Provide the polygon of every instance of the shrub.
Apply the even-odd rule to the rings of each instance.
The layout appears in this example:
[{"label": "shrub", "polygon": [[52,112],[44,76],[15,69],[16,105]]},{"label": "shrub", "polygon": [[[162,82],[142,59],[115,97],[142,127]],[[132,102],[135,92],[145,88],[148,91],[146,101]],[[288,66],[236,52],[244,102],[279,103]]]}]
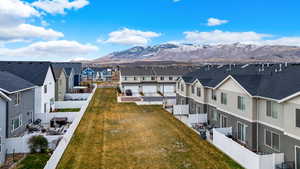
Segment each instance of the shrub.
[{"label": "shrub", "polygon": [[29,146],[30,149],[32,153],[40,152],[43,153],[47,151],[48,147],[48,141],[44,136],[40,135],[36,136],[32,136],[29,140],[28,142]]}]

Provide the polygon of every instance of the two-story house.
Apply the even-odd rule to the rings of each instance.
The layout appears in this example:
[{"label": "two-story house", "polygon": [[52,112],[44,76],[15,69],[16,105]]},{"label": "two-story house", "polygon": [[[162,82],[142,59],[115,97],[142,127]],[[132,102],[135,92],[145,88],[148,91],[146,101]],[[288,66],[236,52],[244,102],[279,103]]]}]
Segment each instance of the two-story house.
[{"label": "two-story house", "polygon": [[188,72],[192,69],[189,67],[176,67],[170,66],[160,67],[139,66],[135,67],[124,67],[120,68],[120,87],[121,91],[125,93],[128,89],[129,90],[136,95],[142,93],[146,96],[154,96],[158,94],[165,96],[170,96],[175,97],[176,86],[176,82],[179,77],[187,72]]},{"label": "two-story house", "polygon": [[6,128],[7,123],[6,119],[8,108],[8,103],[11,99],[2,92],[0,90],[0,167],[5,161],[5,154],[6,156],[4,149],[5,151],[5,145],[6,133],[7,129]]},{"label": "two-story house", "polygon": [[69,78],[73,80],[73,84],[72,82],[69,83],[72,88],[74,87],[72,86],[79,86],[81,81],[82,65],[82,63],[74,62],[52,62],[52,66],[53,65],[56,67],[64,68],[66,72],[67,73],[68,73],[66,69],[68,68],[72,68],[73,70],[74,71],[72,76],[69,76],[71,77]]},{"label": "two-story house", "polygon": [[53,70],[56,83],[55,84],[55,101],[63,101],[66,93],[67,91],[67,84],[68,78],[67,80],[67,75],[64,68],[58,67],[57,68],[54,64],[53,66]]},{"label": "two-story house", "polygon": [[30,62],[8,61],[0,61],[0,71],[6,71],[11,73],[35,85],[36,87],[34,92],[35,94],[34,99],[35,97],[34,105],[35,103],[34,109],[34,113],[48,113],[56,107],[54,107],[55,95],[55,80],[53,71],[52,66],[50,62]]},{"label": "two-story house", "polygon": [[177,104],[189,104],[190,109],[190,113],[207,113],[209,125],[218,128],[232,127],[232,137],[250,150],[264,154],[273,153],[284,153],[284,160],[293,162],[296,169],[300,169],[300,145],[300,127],[299,93],[300,89],[299,85],[300,81],[296,78],[300,71],[300,65],[296,64],[266,64],[264,65],[257,64],[253,65],[235,65],[213,66],[207,66],[194,72],[184,75],[177,83]]}]

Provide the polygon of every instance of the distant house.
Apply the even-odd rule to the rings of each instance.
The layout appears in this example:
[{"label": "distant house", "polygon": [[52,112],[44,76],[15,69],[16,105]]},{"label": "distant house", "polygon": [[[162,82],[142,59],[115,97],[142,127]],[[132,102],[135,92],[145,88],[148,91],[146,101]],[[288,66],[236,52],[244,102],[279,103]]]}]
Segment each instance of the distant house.
[{"label": "distant house", "polygon": [[10,100],[7,104],[6,113],[6,125],[7,129],[6,136],[9,137],[16,137],[22,135],[26,129],[26,125],[32,123],[34,119],[34,114],[35,90],[36,86],[30,82],[27,81],[11,73],[7,72],[0,71],[0,91],[10,98]]},{"label": "distant house", "polygon": [[53,69],[56,83],[55,84],[55,101],[63,101],[67,90],[67,75],[64,68],[57,67],[53,66]]},{"label": "distant house", "polygon": [[6,127],[7,123],[6,119],[8,107],[8,103],[11,99],[2,92],[0,90],[0,151],[0,166],[4,163],[5,159],[5,153],[7,153],[3,150],[5,150],[5,146],[6,132],[7,131]]},{"label": "distant house", "polygon": [[66,68],[64,69],[69,68],[73,68],[74,72],[74,74],[72,78],[73,78],[73,86],[78,86],[80,85],[81,77],[82,67],[82,63],[72,62],[55,62],[51,64],[54,65],[57,67]]},{"label": "distant house", "polygon": [[34,99],[35,97],[34,106],[34,113],[49,113],[51,109],[54,109],[55,91],[55,82],[53,70],[50,62],[25,62],[5,61],[0,61],[0,71],[6,71],[15,75],[37,86],[34,90],[35,90],[35,94]]},{"label": "distant house", "polygon": [[112,69],[108,68],[92,67],[87,67],[83,69],[82,74],[82,79],[85,80],[102,81],[111,81],[112,79]]},{"label": "distant house", "polygon": [[175,67],[171,66],[161,67],[140,66],[138,67],[122,67],[120,70],[120,88],[122,92],[130,91],[134,95],[139,95],[139,93],[143,93],[146,96],[155,96],[159,93],[165,96],[170,96],[175,97],[176,85],[176,80],[184,74],[190,71],[190,67]]}]

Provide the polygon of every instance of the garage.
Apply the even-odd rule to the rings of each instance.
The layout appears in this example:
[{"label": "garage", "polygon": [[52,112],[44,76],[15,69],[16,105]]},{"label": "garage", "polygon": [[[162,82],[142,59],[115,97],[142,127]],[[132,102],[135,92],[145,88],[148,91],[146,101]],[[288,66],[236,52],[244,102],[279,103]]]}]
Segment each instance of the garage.
[{"label": "garage", "polygon": [[142,90],[145,95],[152,94],[157,94],[157,86],[155,85],[143,85],[142,88]]},{"label": "garage", "polygon": [[139,93],[139,86],[133,85],[127,85],[125,86],[124,87],[124,92],[127,90],[131,90],[132,94],[134,95],[138,95]]},{"label": "garage", "polygon": [[168,85],[164,84],[166,85],[161,84],[160,86],[160,90],[162,94],[163,92],[166,96],[171,95],[173,96],[175,93],[175,85],[166,84]]}]

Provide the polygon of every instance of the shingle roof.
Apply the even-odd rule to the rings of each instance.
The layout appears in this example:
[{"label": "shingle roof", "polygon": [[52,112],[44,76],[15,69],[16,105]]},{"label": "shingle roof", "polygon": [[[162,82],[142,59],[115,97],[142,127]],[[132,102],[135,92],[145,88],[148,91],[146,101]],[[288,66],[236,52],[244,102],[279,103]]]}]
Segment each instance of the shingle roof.
[{"label": "shingle roof", "polygon": [[258,96],[280,100],[291,95],[296,93],[300,91],[300,79],[294,77],[298,77],[300,73],[300,64],[290,64],[286,67],[282,64],[271,64],[262,66],[261,64],[254,64],[244,67],[240,65],[232,66],[226,65],[222,67],[210,67],[209,71],[206,66],[196,71],[186,74],[182,77],[186,82],[191,83],[197,79],[205,86],[214,88],[230,75],[245,89],[253,96]]},{"label": "shingle roof", "polygon": [[82,68],[82,63],[72,62],[54,62],[51,64],[57,67],[66,68],[72,68],[74,69],[74,73],[77,74],[81,74]]},{"label": "shingle roof", "polygon": [[180,76],[188,72],[190,72],[195,69],[188,67],[176,67],[172,66],[160,67],[139,66],[141,67],[129,67],[121,68],[121,75],[124,76],[136,76],[149,75],[166,76]]},{"label": "shingle roof", "polygon": [[64,68],[67,75],[69,77],[73,69],[74,70],[73,68],[72,68]]},{"label": "shingle roof", "polygon": [[26,62],[6,61],[0,61],[0,71],[6,71],[16,75],[38,86],[42,86],[43,84],[48,71],[49,67],[51,68],[51,63],[49,62]]},{"label": "shingle roof", "polygon": [[36,86],[30,82],[27,81],[11,73],[4,71],[0,71],[0,90],[1,90],[6,93],[7,92],[9,93],[17,91],[24,89],[30,88]]},{"label": "shingle roof", "polygon": [[55,67],[54,65],[53,69],[54,75],[56,82],[58,80],[61,74],[64,70],[64,68],[59,67]]}]

